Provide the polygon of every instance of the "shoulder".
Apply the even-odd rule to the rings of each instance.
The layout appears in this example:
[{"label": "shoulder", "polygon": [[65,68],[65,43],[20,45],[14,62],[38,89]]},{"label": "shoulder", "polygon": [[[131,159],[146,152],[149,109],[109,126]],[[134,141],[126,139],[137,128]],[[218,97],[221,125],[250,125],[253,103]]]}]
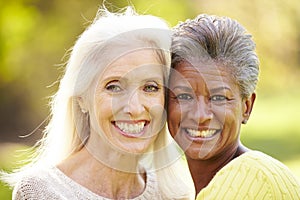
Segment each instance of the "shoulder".
[{"label": "shoulder", "polygon": [[[300,199],[300,185],[298,181],[288,168],[283,164],[277,160],[261,152],[255,151],[250,151],[233,160],[220,170],[211,181],[208,186],[201,191],[198,195],[198,199],[203,199],[203,197],[214,193],[228,197],[227,199]],[[215,189],[215,193],[211,191]]]},{"label": "shoulder", "polygon": [[261,152],[257,151],[250,151],[240,158],[236,160],[236,163],[233,162],[232,164],[238,164],[238,166],[245,167],[250,172],[254,172],[259,173],[258,177],[259,176],[263,178],[267,181],[272,185],[280,184],[282,186],[287,184],[290,183],[293,185],[298,185],[298,187],[300,183],[292,173],[288,167],[281,162],[274,158]]},{"label": "shoulder", "polygon": [[[50,169],[37,169],[35,170],[31,170],[26,173],[22,177],[16,184],[14,187],[13,192],[13,199],[21,200],[25,199],[23,200],[48,199],[49,197],[56,196],[53,194],[52,196],[51,185],[55,184],[52,177],[51,178],[51,173]],[[54,199],[56,198],[51,198]]]}]

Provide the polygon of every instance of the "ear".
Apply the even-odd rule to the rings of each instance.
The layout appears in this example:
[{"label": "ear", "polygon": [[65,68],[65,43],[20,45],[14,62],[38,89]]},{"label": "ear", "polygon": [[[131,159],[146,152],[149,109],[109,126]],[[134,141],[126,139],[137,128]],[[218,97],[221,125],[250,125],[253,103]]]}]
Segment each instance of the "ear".
[{"label": "ear", "polygon": [[77,97],[76,99],[80,108],[82,112],[83,113],[87,113],[88,111],[88,109],[84,100],[82,97]]},{"label": "ear", "polygon": [[243,115],[243,119],[242,123],[245,124],[246,124],[249,119],[251,113],[253,108],[254,103],[256,98],[256,94],[254,93],[252,93],[248,98],[243,100],[244,106]]}]

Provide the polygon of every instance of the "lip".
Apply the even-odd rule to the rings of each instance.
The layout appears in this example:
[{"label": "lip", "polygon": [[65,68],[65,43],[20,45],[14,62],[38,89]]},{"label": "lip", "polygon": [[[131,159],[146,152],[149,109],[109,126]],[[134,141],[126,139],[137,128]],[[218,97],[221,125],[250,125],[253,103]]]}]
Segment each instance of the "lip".
[{"label": "lip", "polygon": [[[213,140],[216,138],[218,138],[221,132],[221,129],[217,129],[207,128],[202,129],[186,128],[182,128],[181,131],[185,136],[186,137],[190,140],[194,142],[201,142]],[[191,130],[195,131],[196,132],[201,132],[202,136],[194,136],[191,134]],[[203,135],[207,134],[206,135],[206,136]]]},{"label": "lip", "polygon": [[[142,136],[146,131],[150,122],[151,121],[145,120],[116,120],[118,121],[113,121],[111,122],[115,129],[122,135],[129,138],[138,138]],[[141,123],[144,123],[143,128],[139,127],[142,129],[139,132],[135,133],[133,133],[129,132],[130,127],[129,129],[128,126],[133,125],[139,126],[138,125],[139,123],[141,127]],[[120,128],[120,125],[119,126],[116,124],[125,124],[127,125],[126,127],[128,128],[124,128],[123,130]],[[129,131],[125,131],[124,129],[126,129]],[[132,128],[134,126],[131,126],[131,130]]]}]

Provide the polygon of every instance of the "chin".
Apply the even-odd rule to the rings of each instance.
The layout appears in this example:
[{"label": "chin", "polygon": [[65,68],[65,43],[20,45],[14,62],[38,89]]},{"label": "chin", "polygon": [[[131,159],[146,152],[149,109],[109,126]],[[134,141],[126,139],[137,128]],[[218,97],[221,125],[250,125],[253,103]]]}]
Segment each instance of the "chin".
[{"label": "chin", "polygon": [[127,146],[123,146],[122,151],[129,154],[142,154],[150,151],[150,149],[152,146],[152,142],[146,142],[144,143],[132,143]]},{"label": "chin", "polygon": [[195,148],[190,147],[185,150],[186,157],[187,156],[192,159],[195,160],[206,160],[212,158],[214,156],[211,148],[207,148],[205,149],[201,147],[193,147]]}]

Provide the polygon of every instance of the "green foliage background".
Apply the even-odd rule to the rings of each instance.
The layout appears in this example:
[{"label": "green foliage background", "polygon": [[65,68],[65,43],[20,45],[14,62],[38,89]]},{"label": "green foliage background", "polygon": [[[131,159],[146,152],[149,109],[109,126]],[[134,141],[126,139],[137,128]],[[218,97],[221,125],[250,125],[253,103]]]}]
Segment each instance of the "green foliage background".
[{"label": "green foliage background", "polygon": [[[6,143],[1,145],[0,152],[0,169],[10,170],[15,166],[14,162],[22,159],[16,156],[15,150],[31,145],[41,136],[41,132],[49,114],[48,97],[54,94],[58,85],[56,81],[63,71],[64,55],[67,50],[71,48],[77,37],[93,19],[102,1],[91,0],[87,1],[61,0],[12,0],[8,1],[0,1],[0,143]],[[234,0],[212,0],[208,1],[200,0],[155,0],[151,1],[133,0],[131,2],[139,13],[152,14],[159,16],[167,20],[171,26],[202,13],[228,16],[238,20],[253,36],[257,44],[257,50],[261,63],[261,69],[260,80],[257,91],[257,98],[251,119],[242,130],[242,140],[249,148],[261,150],[282,161],[300,178],[300,109],[299,102],[300,94],[299,90],[300,64],[300,0],[254,0],[250,1]],[[110,10],[117,10],[129,4],[126,0],[106,0],[106,7]],[[0,199],[11,199],[11,191],[6,187],[0,185]],[[20,138],[19,135],[26,135],[32,132],[30,137]],[[15,142],[20,143],[11,145],[6,142]],[[37,130],[33,131],[38,126]]]}]

